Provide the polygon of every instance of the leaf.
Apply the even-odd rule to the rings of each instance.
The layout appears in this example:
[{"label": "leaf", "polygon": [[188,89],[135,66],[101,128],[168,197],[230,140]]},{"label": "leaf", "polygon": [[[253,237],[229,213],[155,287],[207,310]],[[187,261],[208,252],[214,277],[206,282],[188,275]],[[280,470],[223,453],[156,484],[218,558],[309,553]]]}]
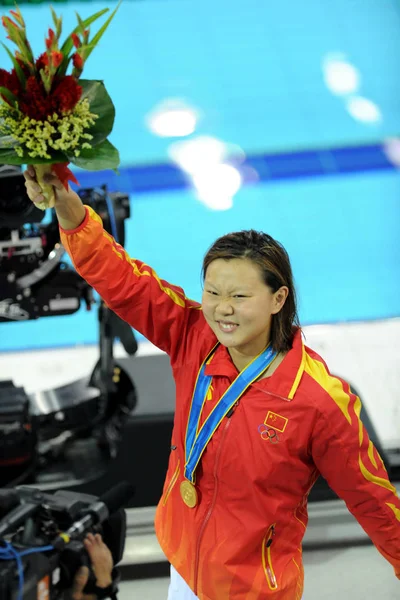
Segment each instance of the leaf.
[{"label": "leaf", "polygon": [[119,152],[108,140],[104,140],[102,143],[91,149],[82,150],[79,157],[73,156],[75,155],[68,156],[68,161],[83,169],[94,171],[109,169],[116,169],[120,162]]},{"label": "leaf", "polygon": [[90,128],[87,132],[94,137],[89,143],[94,146],[105,140],[111,132],[113,127],[115,116],[115,107],[102,81],[92,80],[78,80],[83,89],[81,100],[87,98],[90,105],[90,111],[95,114],[99,115],[99,118],[95,120],[95,125]]},{"label": "leaf", "polygon": [[0,136],[0,149],[9,149],[14,148],[19,145],[19,143],[13,136],[9,135],[2,135],[4,136]]},{"label": "leaf", "polygon": [[19,80],[23,87],[25,88],[25,84],[26,80],[25,76],[18,62],[12,53],[5,44],[1,42],[1,44],[5,49],[13,63],[13,65]]},{"label": "leaf", "polygon": [[18,106],[16,97],[11,91],[4,87],[0,87],[0,95],[4,97],[9,105],[15,108]]},{"label": "leaf", "polygon": [[14,150],[10,148],[0,148],[0,162],[1,164],[20,165],[27,163],[26,162],[23,157],[20,157],[16,154]]},{"label": "leaf", "polygon": [[92,39],[91,38],[90,45],[90,51],[85,53],[85,62],[89,56],[94,48],[97,44],[108,27],[115,15],[122,1],[123,0],[120,0],[118,4],[112,13],[107,20]]},{"label": "leaf", "polygon": [[[60,51],[64,54],[64,58],[62,62],[57,71],[58,76],[64,76],[68,68],[69,62],[71,57],[69,55],[73,47],[72,37],[72,33],[79,33],[80,29],[79,23],[78,25],[71,33],[66,39]],[[107,8],[96,13],[84,21],[83,22],[84,27],[88,27],[92,23],[99,18],[104,14],[110,10]]]},{"label": "leaf", "polygon": [[50,10],[52,15],[53,21],[55,28],[57,28],[58,20],[57,14],[55,12],[52,6],[50,6]]},{"label": "leaf", "polygon": [[[28,66],[30,65],[34,65],[35,61],[31,48],[27,39],[21,35],[20,34],[17,45],[22,55],[26,60],[27,61],[25,61]],[[32,74],[32,68],[30,68],[31,72]]]},{"label": "leaf", "polygon": [[58,41],[60,37],[62,30],[62,19],[57,17],[57,15],[54,10],[52,6],[50,6],[50,8],[53,20],[54,25],[56,30],[56,36]]},{"label": "leaf", "polygon": [[41,158],[37,157],[35,158],[31,158],[26,155],[19,157],[12,148],[0,148],[0,164],[20,165],[25,164],[51,164],[61,162],[68,162],[66,155],[60,152],[54,152],[51,159]]},{"label": "leaf", "polygon": [[[80,29],[80,25],[78,25],[69,36],[68,36],[61,49],[61,51],[64,55],[68,55],[72,48],[73,44],[71,37],[72,33],[78,33]],[[92,23],[99,18],[104,14],[110,10],[105,8],[83,21],[84,26],[86,28]]]},{"label": "leaf", "polygon": [[85,29],[84,23],[83,22],[79,14],[77,12],[75,13],[77,18],[79,28],[79,32],[82,36]]},{"label": "leaf", "polygon": [[[8,38],[15,43],[26,62],[28,66],[34,63],[34,58],[28,41],[26,35],[25,27],[21,27],[17,25],[11,21],[10,25],[4,25],[8,33]],[[10,52],[8,51],[8,52],[10,56]]]}]

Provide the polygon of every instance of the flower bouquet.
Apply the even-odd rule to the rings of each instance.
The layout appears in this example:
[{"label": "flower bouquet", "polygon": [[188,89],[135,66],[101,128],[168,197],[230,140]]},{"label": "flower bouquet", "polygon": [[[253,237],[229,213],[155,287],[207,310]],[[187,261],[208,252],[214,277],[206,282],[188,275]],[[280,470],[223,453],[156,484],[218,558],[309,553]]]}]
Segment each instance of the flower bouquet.
[{"label": "flower bouquet", "polygon": [[107,139],[114,124],[115,109],[102,81],[81,79],[84,64],[104,33],[117,11],[119,4],[91,40],[89,26],[109,10],[105,8],[84,21],[77,15],[78,25],[61,46],[62,21],[51,8],[54,27],[48,30],[48,36],[45,41],[46,49],[38,58],[34,58],[26,33],[26,26],[19,7],[10,11],[11,16],[2,16],[2,23],[7,32],[7,36],[17,47],[14,54],[2,43],[13,64],[11,72],[0,68],[0,163],[16,165],[31,164],[35,166],[38,181],[46,200],[39,205],[43,210],[54,205],[54,189],[43,181],[44,174],[52,169],[68,190],[68,181],[78,182],[68,167],[69,162],[86,170],[116,169],[119,164],[119,152]]}]

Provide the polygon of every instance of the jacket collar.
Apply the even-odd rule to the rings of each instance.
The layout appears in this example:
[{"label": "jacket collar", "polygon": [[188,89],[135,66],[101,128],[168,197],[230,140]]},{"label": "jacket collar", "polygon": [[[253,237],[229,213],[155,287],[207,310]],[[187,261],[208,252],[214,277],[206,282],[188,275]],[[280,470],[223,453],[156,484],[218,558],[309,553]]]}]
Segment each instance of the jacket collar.
[{"label": "jacket collar", "polygon": [[[306,356],[305,349],[303,342],[301,329],[298,328],[295,333],[291,350],[287,354],[272,376],[262,379],[254,385],[259,386],[271,393],[278,395],[288,400],[293,399],[299,385],[304,369]],[[205,370],[205,374],[211,376],[225,376],[232,380],[237,377],[238,371],[233,363],[226,347],[220,344],[206,365]]]}]

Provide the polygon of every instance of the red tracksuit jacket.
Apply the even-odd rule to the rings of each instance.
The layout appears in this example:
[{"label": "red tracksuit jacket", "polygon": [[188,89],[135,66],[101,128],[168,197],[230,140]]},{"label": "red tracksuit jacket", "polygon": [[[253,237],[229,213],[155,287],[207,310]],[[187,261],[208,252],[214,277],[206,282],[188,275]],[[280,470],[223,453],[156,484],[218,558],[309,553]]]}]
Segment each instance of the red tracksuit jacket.
[{"label": "red tracksuit jacket", "polygon": [[[360,399],[351,393],[347,383],[331,375],[323,360],[303,343],[300,331],[296,333],[292,348],[272,376],[253,384],[241,398],[232,416],[224,418],[208,445],[195,472],[199,501],[195,509],[188,508],[182,501],[179,490],[184,468],[184,439],[193,389],[200,366],[217,341],[204,318],[199,304],[187,299],[182,289],[162,281],[148,265],[130,258],[103,228],[100,217],[87,207],[86,219],[76,230],[61,233],[63,243],[80,275],[99,293],[108,306],[154,344],[169,355],[176,385],[176,409],[169,466],[162,496],[157,509],[155,524],[158,540],[167,558],[201,600],[300,600],[303,589],[302,541],[307,524],[307,497],[320,472],[347,505],[383,556],[391,563],[400,579],[400,501],[377,452],[360,420]],[[205,370],[213,379],[202,416],[203,421],[238,373],[225,347],[220,345]]]}]

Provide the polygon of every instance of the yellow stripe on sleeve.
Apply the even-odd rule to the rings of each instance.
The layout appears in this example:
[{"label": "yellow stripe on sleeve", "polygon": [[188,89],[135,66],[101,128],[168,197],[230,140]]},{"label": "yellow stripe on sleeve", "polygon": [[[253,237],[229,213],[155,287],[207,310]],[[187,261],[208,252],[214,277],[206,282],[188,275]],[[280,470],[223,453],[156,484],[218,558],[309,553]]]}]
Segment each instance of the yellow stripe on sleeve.
[{"label": "yellow stripe on sleeve", "polygon": [[387,505],[390,509],[391,508],[395,515],[396,519],[400,522],[400,509],[398,509],[395,505],[391,503],[387,503]]},{"label": "yellow stripe on sleeve", "polygon": [[352,423],[349,411],[350,399],[349,395],[344,391],[341,382],[337,378],[330,376],[324,365],[320,361],[313,359],[308,354],[306,357],[305,370],[331,397],[337,405],[350,425]]},{"label": "yellow stripe on sleeve", "polygon": [[141,270],[134,259],[131,259],[124,249],[120,245],[116,243],[113,237],[104,230],[104,237],[110,242],[113,252],[122,260],[124,257],[131,266],[135,274],[138,278],[145,276],[153,277],[157,282],[161,291],[163,292],[171,298],[173,302],[179,306],[184,308],[188,299],[182,294],[181,296],[169,287],[163,284],[163,283],[156,273],[146,265],[143,265],[145,270]]},{"label": "yellow stripe on sleeve", "polygon": [[298,387],[305,368],[306,360],[306,353],[304,343],[302,343],[302,358],[300,366],[297,373],[293,384],[288,396],[289,399],[293,399]]},{"label": "yellow stripe on sleeve", "polygon": [[[307,355],[305,370],[326,392],[332,399],[341,411],[351,426],[353,423],[350,411],[351,396],[343,388],[342,382],[336,377],[329,374],[323,363]],[[358,462],[361,473],[366,480],[391,492],[397,497],[397,490],[388,479],[373,474],[365,465],[363,461],[362,450],[362,446],[364,439],[364,427],[360,418],[361,408],[361,402],[356,395],[352,412],[357,420],[355,424],[358,431],[359,451]],[[367,453],[372,465],[378,470],[378,465],[374,455],[374,446],[370,440]],[[381,458],[382,468],[386,471],[382,460]]]},{"label": "yellow stripe on sleeve", "polygon": [[103,225],[103,223],[101,217],[95,212],[93,208],[87,205],[85,205],[89,212],[89,215],[91,219]]}]

